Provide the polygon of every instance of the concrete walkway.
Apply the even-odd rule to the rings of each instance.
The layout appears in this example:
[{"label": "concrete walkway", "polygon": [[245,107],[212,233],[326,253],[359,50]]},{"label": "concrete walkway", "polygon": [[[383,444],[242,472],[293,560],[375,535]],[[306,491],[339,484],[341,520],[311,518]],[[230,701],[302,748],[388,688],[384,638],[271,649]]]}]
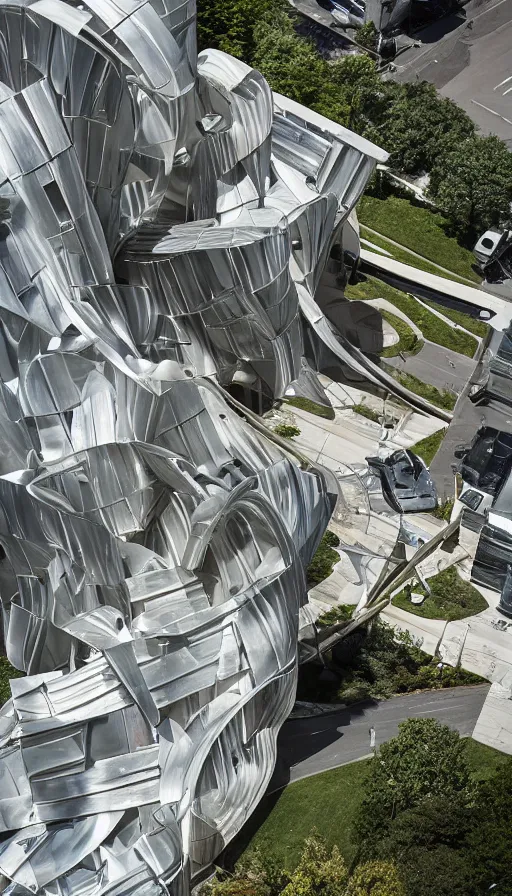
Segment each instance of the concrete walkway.
[{"label": "concrete walkway", "polygon": [[416,336],[424,341],[424,338],[422,332],[414,322],[402,311],[395,305],[389,301],[383,298],[375,298],[373,299],[365,299],[365,304],[376,308],[379,310],[385,310],[399,318],[411,328]]},{"label": "concrete walkway", "polygon": [[487,310],[494,315],[488,322],[493,328],[501,331],[509,325],[512,314],[512,304],[496,296],[477,288],[422,271],[417,268],[369,251],[361,248],[361,260],[366,262],[374,268],[381,270],[411,283],[427,289],[433,294],[437,294],[455,299],[468,305]]}]

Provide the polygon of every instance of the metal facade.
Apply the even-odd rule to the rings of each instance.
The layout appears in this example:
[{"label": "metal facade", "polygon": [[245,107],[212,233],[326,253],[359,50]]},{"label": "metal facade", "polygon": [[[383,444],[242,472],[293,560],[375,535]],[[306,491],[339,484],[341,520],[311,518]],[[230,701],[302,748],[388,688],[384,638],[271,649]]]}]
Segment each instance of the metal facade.
[{"label": "metal facade", "polygon": [[270,399],[282,397],[290,386],[319,394],[311,361],[319,347],[348,360],[313,297],[332,244],[382,153],[378,148],[271,91],[260,73],[216,50],[196,55],[194,0],[89,0],[85,3],[39,0],[25,4],[0,3],[0,586],[7,657],[27,675],[12,682],[12,697],[0,714],[0,876],[8,896],[147,896],[187,892],[192,875],[210,862],[242,825],[263,793],[273,768],[277,734],[294,701],[301,609],[308,603],[304,570],[327,524],[337,494],[330,479],[266,436],[255,418],[242,419],[227,391],[235,384]]}]

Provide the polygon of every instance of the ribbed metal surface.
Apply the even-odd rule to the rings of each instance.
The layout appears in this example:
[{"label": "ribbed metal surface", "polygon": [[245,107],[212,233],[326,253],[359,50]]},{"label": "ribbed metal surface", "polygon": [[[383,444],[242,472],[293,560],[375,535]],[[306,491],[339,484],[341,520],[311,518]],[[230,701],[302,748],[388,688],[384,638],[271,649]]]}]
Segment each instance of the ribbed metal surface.
[{"label": "ribbed metal surface", "polygon": [[217,50],[196,56],[194,2],[95,0],[75,5],[57,0],[38,0],[26,5],[0,2],[0,423],[0,586],[8,657],[27,676],[12,682],[12,699],[0,712],[0,868],[10,896],[34,893],[55,896],[147,896],[186,892],[192,875],[211,861],[241,826],[261,796],[273,769],[277,734],[294,701],[301,608],[307,601],[304,570],[327,524],[333,505],[332,479],[300,464],[233,410],[223,390],[235,384],[273,400],[297,380],[315,396],[321,391],[305,356],[305,333],[326,340],[329,351],[348,361],[313,297],[335,233],[357,200],[382,151],[282,97],[274,98],[261,75]]}]

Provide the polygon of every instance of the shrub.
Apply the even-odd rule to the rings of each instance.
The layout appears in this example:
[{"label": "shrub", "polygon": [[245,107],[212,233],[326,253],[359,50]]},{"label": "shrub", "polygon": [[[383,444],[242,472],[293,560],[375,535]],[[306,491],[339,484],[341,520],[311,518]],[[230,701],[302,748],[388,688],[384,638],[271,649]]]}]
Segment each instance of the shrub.
[{"label": "shrub", "polygon": [[279,424],[275,426],[273,431],[279,436],[286,439],[290,439],[299,436],[301,432],[299,428],[293,425],[285,424]]},{"label": "shrub", "polygon": [[354,605],[347,605],[343,604],[331,608],[331,609],[323,613],[317,620],[317,625],[321,627],[326,627],[331,626],[343,621],[349,621],[352,617],[354,609]]}]

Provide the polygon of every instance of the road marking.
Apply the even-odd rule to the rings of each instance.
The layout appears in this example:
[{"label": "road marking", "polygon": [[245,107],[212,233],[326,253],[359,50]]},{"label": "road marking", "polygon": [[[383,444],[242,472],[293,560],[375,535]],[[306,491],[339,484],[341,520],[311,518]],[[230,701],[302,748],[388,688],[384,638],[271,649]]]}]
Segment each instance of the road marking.
[{"label": "road marking", "polygon": [[497,86],[493,89],[496,90],[501,87],[505,84],[512,80],[512,76],[509,76],[497,85],[495,85]]},{"label": "road marking", "polygon": [[482,108],[492,114],[500,118],[505,122],[512,125],[512,121],[506,118],[496,111],[473,99],[470,99],[472,103]]}]

